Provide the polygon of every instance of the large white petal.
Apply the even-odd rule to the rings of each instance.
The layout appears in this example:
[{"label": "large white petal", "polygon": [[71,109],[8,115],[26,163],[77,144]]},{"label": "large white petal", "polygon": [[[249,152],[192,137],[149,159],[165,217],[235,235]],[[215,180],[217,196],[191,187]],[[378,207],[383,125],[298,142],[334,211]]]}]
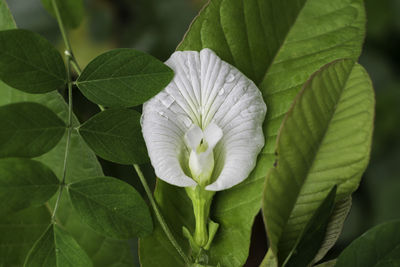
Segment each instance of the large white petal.
[{"label": "large white petal", "polygon": [[217,191],[229,188],[245,180],[255,165],[257,156],[264,144],[264,139],[261,126],[265,116],[266,108],[259,90],[252,82],[234,67],[223,61],[210,49],[204,49],[200,52],[191,51],[175,52],[166,63],[175,71],[174,79],[165,89],[146,103],[143,108],[143,118],[142,122],[143,134],[148,148],[150,159],[158,177],[172,184],[180,186],[192,186],[196,184],[189,176],[188,161],[190,150],[186,145],[184,139],[185,134],[193,123],[198,125],[204,130],[212,122],[222,129],[223,135],[214,150],[215,165],[213,175],[213,183],[207,186],[207,190]]}]

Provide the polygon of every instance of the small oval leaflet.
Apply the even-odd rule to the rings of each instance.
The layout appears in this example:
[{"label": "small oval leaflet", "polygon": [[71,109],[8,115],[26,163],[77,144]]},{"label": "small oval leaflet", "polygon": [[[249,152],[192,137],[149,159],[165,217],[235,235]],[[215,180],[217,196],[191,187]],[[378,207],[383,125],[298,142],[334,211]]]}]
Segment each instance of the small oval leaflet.
[{"label": "small oval leaflet", "polygon": [[97,177],[68,185],[68,192],[73,206],[83,221],[96,231],[108,237],[119,239],[129,239],[135,237],[142,237],[151,233],[153,228],[152,220],[148,207],[137,191],[133,187],[122,181],[111,177]]},{"label": "small oval leaflet", "polygon": [[63,60],[60,54],[48,40],[36,33],[20,29],[13,29],[0,32],[0,80],[14,88],[25,92],[39,94],[61,89],[66,85],[66,72]]},{"label": "small oval leaflet", "polygon": [[50,109],[40,104],[31,102],[21,102],[0,107],[0,158],[5,157],[34,157],[39,156],[51,150],[60,140],[65,132],[66,126],[64,122]]},{"label": "small oval leaflet", "polygon": [[83,94],[94,103],[108,107],[130,107],[140,105],[155,95],[160,91],[169,83],[173,76],[173,71],[160,61],[148,54],[132,49],[115,49],[100,55],[88,64],[77,81],[77,85]]},{"label": "small oval leaflet", "polygon": [[147,152],[141,130],[140,119],[141,115],[137,111],[129,109],[109,109],[99,113],[90,119],[79,128],[79,132],[85,141],[93,150],[96,154],[105,159],[114,162],[122,164],[144,163],[148,161]]},{"label": "small oval leaflet", "polygon": [[0,159],[0,214],[4,215],[5,214],[18,211],[33,206],[38,206],[42,205],[52,197],[56,192],[59,186],[59,181],[53,172],[46,166],[40,162],[28,159],[16,158],[8,158],[4,159]]},{"label": "small oval leaflet", "polygon": [[90,259],[86,253],[71,235],[56,224],[51,224],[31,249],[24,264],[24,267],[34,267],[38,266],[45,267],[62,267],[66,266],[83,267],[90,267],[93,265]]}]

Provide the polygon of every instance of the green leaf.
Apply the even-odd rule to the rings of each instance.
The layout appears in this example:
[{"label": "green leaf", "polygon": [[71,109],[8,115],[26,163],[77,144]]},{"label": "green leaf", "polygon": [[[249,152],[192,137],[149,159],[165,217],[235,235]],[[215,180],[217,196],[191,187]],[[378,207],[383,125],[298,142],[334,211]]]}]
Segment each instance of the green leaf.
[{"label": "green leaf", "polygon": [[32,206],[39,206],[43,204],[53,196],[58,189],[59,181],[52,171],[47,167],[41,163],[33,160],[13,158],[9,158],[7,159],[0,159],[0,213],[4,214],[5,213],[13,212]]},{"label": "green leaf", "polygon": [[317,254],[313,260],[313,263],[319,262],[333,246],[336,242],[342,230],[344,222],[351,208],[352,200],[351,196],[337,202],[331,217],[326,231],[325,238]]},{"label": "green leaf", "polygon": [[60,140],[65,132],[66,126],[64,122],[52,111],[48,108],[39,104],[30,102],[10,104],[0,107],[0,125],[2,125],[0,132],[0,157],[35,157],[43,154],[51,150]]},{"label": "green leaf", "polygon": [[134,110],[128,109],[108,109],[96,115],[88,120],[79,128],[79,132],[88,145],[92,148],[95,153],[104,159],[121,164],[144,163],[148,161],[147,151],[141,131],[140,118],[141,114]]},{"label": "green leaf", "polygon": [[51,224],[40,238],[34,245],[28,255],[25,262],[24,267],[35,267],[39,266],[44,267],[89,267],[93,264],[85,252],[72,237],[64,230],[56,224]]},{"label": "green leaf", "polygon": [[119,239],[127,239],[135,237],[148,235],[153,230],[152,221],[148,207],[137,191],[133,187],[122,181],[111,177],[98,177],[70,184],[68,188],[69,195],[73,206],[84,222],[86,223],[96,231],[108,237]]},{"label": "green leaf", "polygon": [[[326,64],[336,59],[345,58],[357,59],[361,52],[365,30],[365,13],[363,0],[287,0],[283,1],[267,0],[211,0],[191,25],[178,50],[200,50],[207,47],[212,49],[224,60],[236,66],[256,83],[261,91],[268,108],[266,120],[263,126],[265,138],[265,146],[251,175],[242,183],[229,190],[218,192],[213,202],[211,218],[221,225],[211,249],[211,262],[220,262],[222,267],[227,266],[232,267],[244,265],[248,255],[252,223],[259,210],[265,176],[275,161],[274,150],[275,141],[280,125],[294,98],[310,75]],[[175,252],[162,233],[156,227],[154,234],[145,240],[141,240],[140,252],[142,265],[146,267],[165,261],[166,257],[173,258],[163,266],[183,266]],[[169,225],[184,225],[191,219],[190,206],[185,206],[187,197],[179,192],[184,190],[167,186],[158,186],[163,182],[158,182],[155,195],[160,196],[158,200],[164,215],[168,213],[176,214],[168,220]],[[151,247],[157,247],[159,253],[151,253]],[[176,235],[181,235],[180,229],[176,229]],[[165,195],[174,199],[170,203]],[[181,245],[185,247],[187,241],[183,240]]]},{"label": "green leaf", "polygon": [[77,85],[82,92],[88,99],[97,104],[109,107],[129,107],[139,105],[143,103],[155,95],[160,91],[170,82],[173,77],[173,72],[169,67],[150,55],[133,49],[116,49],[107,52],[97,57],[92,61],[88,65],[83,71],[77,81]]},{"label": "green leaf", "polygon": [[354,267],[369,266],[400,266],[400,220],[387,222],[374,227],[355,240],[346,248],[343,251],[339,256],[336,263],[335,267],[345,267],[350,266]]},{"label": "green leaf", "polygon": [[60,205],[57,214],[57,219],[74,238],[90,257],[95,267],[111,267],[109,266],[118,267],[130,267],[134,266],[134,249],[132,245],[133,241],[131,240],[117,240],[105,237],[99,234],[82,221],[79,215],[72,206],[71,202],[67,194],[63,194],[61,198]]},{"label": "green leaf", "polygon": [[[84,9],[83,0],[70,0],[66,1],[60,0],[56,0],[58,9],[59,9],[61,18],[65,26],[69,28],[77,28],[81,23],[83,19],[85,14]],[[55,17],[54,9],[52,4],[52,0],[41,0],[42,3],[46,10]]]},{"label": "green leaf", "polygon": [[303,230],[296,243],[285,262],[283,266],[287,267],[294,266],[308,266],[318,251],[322,243],[323,243],[330,217],[333,211],[334,207],[335,197],[337,188],[335,185],[330,191],[327,196],[319,206],[306,225]]},{"label": "green leaf", "polygon": [[277,267],[277,264],[275,256],[273,255],[271,250],[269,248],[262,262],[259,267]]},{"label": "green leaf", "polygon": [[9,9],[5,0],[0,0],[0,28],[1,32],[3,30],[13,29],[16,28],[16,25],[14,20]]},{"label": "green leaf", "polygon": [[[57,218],[67,230],[78,242],[90,256],[95,267],[108,267],[112,266],[117,267],[130,267],[135,265],[134,257],[132,254],[132,246],[126,241],[121,241],[107,238],[95,232],[85,224],[81,222],[80,218],[72,207],[68,198],[67,194],[63,194],[60,203],[59,209],[57,213]],[[0,265],[4,263],[5,266],[22,266],[26,255],[33,244],[40,236],[47,227],[50,220],[50,216],[47,208],[43,207],[42,212],[36,211],[28,212],[28,210],[21,211],[14,215],[0,219],[0,226],[6,232],[9,228],[11,235],[1,235],[0,242]],[[102,176],[103,174],[101,167],[95,155],[88,147],[75,130],[72,134],[67,167],[66,180],[70,182],[97,176]],[[30,94],[19,91],[12,88],[0,81],[0,106],[6,104],[24,101],[33,101],[44,105],[51,109],[61,118],[66,122],[68,115],[67,105],[61,95],[57,92],[51,92],[44,94]],[[54,149],[38,158],[38,160],[48,165],[61,180],[63,172],[63,161],[66,142],[66,134]],[[78,126],[78,120],[73,115],[73,123],[74,127]],[[13,234],[15,229],[15,237]]]},{"label": "green leaf", "polygon": [[358,187],[361,177],[368,163],[371,143],[374,113],[374,94],[371,82],[366,71],[352,60],[339,60],[327,65],[311,77],[297,97],[292,107],[286,116],[278,138],[276,151],[277,155],[276,168],[272,168],[267,176],[264,191],[263,213],[271,248],[281,264],[292,249],[301,232],[327,193],[333,185],[338,185],[337,200],[345,199]]},{"label": "green leaf", "polygon": [[0,217],[0,266],[15,267],[23,265],[25,257],[35,242],[47,228],[50,222],[50,214],[48,208],[44,206],[37,208],[31,208],[20,211],[19,212]]},{"label": "green leaf", "polygon": [[[94,232],[91,228],[82,222],[79,216],[71,206],[67,194],[63,194],[57,214],[57,218],[73,236],[78,242],[81,247],[85,249],[93,261],[94,266],[98,267],[121,266],[133,266],[134,262],[131,245],[126,241],[121,241],[107,238]],[[66,181],[78,181],[89,177],[102,176],[103,173],[94,153],[90,150],[80,136],[74,131],[71,137],[71,143],[67,166]],[[65,121],[67,120],[67,106],[61,95],[57,91],[39,95],[28,94],[8,87],[0,81],[0,105],[23,101],[34,101],[45,105],[52,110]],[[66,134],[61,141],[54,149],[36,159],[46,164],[55,172],[60,180],[62,177],[63,161],[65,148]],[[14,259],[19,259],[17,266],[21,266],[26,254],[32,245],[43,232],[48,225],[49,219],[38,233],[36,237],[29,241],[29,235],[27,235],[26,245],[21,244],[21,253],[25,253],[24,255],[20,254],[10,245],[3,255],[16,255]],[[23,236],[14,242],[24,242]],[[75,117],[73,118],[74,126],[78,125]],[[52,202],[54,204],[56,196]]]},{"label": "green leaf", "polygon": [[62,58],[58,51],[53,47],[49,41],[37,34],[26,30],[14,29],[0,32],[0,79],[5,83],[12,87],[25,92],[32,93],[43,93],[61,89],[66,85],[66,73],[64,63]]}]

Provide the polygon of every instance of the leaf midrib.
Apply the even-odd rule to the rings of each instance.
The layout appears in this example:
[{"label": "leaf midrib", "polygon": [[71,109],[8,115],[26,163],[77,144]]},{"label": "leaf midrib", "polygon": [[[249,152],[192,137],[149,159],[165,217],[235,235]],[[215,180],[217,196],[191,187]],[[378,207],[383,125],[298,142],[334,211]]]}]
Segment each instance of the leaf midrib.
[{"label": "leaf midrib", "polygon": [[[311,161],[312,163],[307,167],[305,179],[302,182],[295,200],[293,203],[291,210],[287,219],[280,235],[281,237],[288,224],[291,215],[301,194],[301,190],[306,182],[309,175],[309,173],[312,168],[316,158],[319,152],[324,139],[325,139],[327,133],[335,114],[337,110],[337,105],[340,101],[343,93],[345,89],[350,76],[354,68],[355,62],[346,78],[339,96],[335,107],[329,120],[327,124],[328,125],[325,130],[321,138],[318,143],[317,149],[313,156]],[[314,77],[319,73],[328,67],[333,65],[329,64],[312,75],[308,81],[305,84],[301,94],[295,100],[292,106],[293,107],[304,93],[304,89],[308,86]],[[282,123],[284,126],[287,116],[292,112],[292,108],[290,108],[287,115]],[[277,247],[279,247],[280,237],[278,242]],[[280,133],[277,137],[279,138]],[[279,157],[278,160],[279,163]]]},{"label": "leaf midrib", "polygon": [[0,52],[0,54],[4,54],[13,58],[25,64],[42,72],[51,75],[49,76],[53,76],[57,80],[61,81],[65,83],[65,79],[58,76],[52,73],[47,70],[40,67],[36,65],[33,65],[30,61],[26,61],[21,58],[17,57],[16,55],[10,54],[6,52],[2,51],[4,52]]},{"label": "leaf midrib", "polygon": [[[89,196],[78,190],[73,188],[73,186],[69,186],[69,191],[73,191],[78,194],[83,196],[83,197],[88,199],[102,207],[106,208],[106,210],[111,211],[112,214],[115,214],[122,218],[130,223],[134,222],[133,223],[134,225],[138,225],[143,227],[143,229],[148,229],[138,220],[133,220],[130,218],[121,213],[118,213],[111,209],[107,206],[101,203]],[[136,233],[136,228],[135,231]],[[139,230],[138,232],[140,232]]]}]

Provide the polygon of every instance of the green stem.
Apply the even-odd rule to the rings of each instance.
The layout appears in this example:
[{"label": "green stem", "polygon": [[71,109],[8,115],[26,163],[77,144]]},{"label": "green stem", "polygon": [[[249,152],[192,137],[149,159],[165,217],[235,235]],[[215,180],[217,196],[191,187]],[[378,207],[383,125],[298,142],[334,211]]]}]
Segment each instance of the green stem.
[{"label": "green stem", "polygon": [[70,62],[72,67],[73,67],[79,76],[81,74],[81,70],[76,60],[72,51],[72,48],[65,29],[59,10],[56,0],[52,0],[52,3],[61,34],[65,45],[66,50],[65,52],[66,56],[70,58]]},{"label": "green stem", "polygon": [[63,190],[65,186],[66,175],[67,171],[67,164],[69,152],[70,142],[72,130],[72,84],[70,70],[70,57],[67,56],[67,67],[68,89],[68,111],[67,132],[66,146],[65,149],[63,167],[62,177],[62,181],[61,181],[58,195],[52,215],[52,220],[54,223],[55,219],[56,213],[58,209]]},{"label": "green stem", "polygon": [[196,186],[195,188],[189,187],[185,188],[187,194],[192,201],[193,209],[195,217],[195,230],[193,238],[197,246],[201,248],[205,248],[208,243],[210,237],[209,236],[208,222],[209,220],[210,209],[213,197],[215,193],[214,191],[208,191],[204,189],[204,188],[200,186]]},{"label": "green stem", "polygon": [[191,262],[190,260],[178,243],[172,234],[159,209],[145,178],[138,164],[133,164],[134,167],[144,188],[147,195],[153,208],[155,214],[157,218],[167,237],[172,244],[185,262],[187,264],[190,266]]}]

